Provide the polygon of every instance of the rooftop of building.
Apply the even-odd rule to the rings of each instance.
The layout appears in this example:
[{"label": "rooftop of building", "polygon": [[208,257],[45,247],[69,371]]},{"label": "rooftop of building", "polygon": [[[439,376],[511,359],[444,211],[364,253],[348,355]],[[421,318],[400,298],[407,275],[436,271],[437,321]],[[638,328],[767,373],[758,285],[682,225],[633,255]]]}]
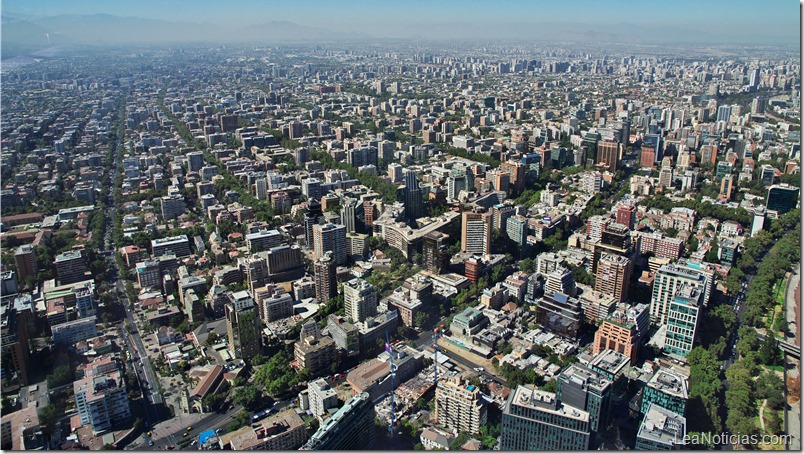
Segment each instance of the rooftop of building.
[{"label": "rooftop of building", "polygon": [[32,450],[41,448],[40,444],[36,442],[36,437],[24,433],[32,429],[35,433],[39,431],[39,422],[38,409],[35,405],[14,412],[8,413],[2,415],[2,424],[5,428],[8,423],[10,434],[11,444],[10,449],[13,451]]},{"label": "rooftop of building", "polygon": [[179,235],[173,237],[163,238],[151,240],[152,246],[158,246],[177,243],[180,242],[189,241],[187,235]]},{"label": "rooftop of building", "polygon": [[590,417],[589,413],[583,410],[557,403],[555,393],[539,390],[530,385],[519,385],[509,398],[509,402],[514,405],[527,408],[534,409],[560,416],[575,419],[581,421],[588,422]]},{"label": "rooftop of building", "polygon": [[73,382],[74,394],[85,393],[85,398],[87,402],[102,398],[111,390],[116,390],[119,388],[124,388],[125,384],[121,376],[120,371],[116,370],[102,375],[98,375],[92,376]]},{"label": "rooftop of building", "polygon": [[666,445],[672,445],[681,443],[686,433],[686,419],[682,416],[655,404],[651,403],[639,428],[637,438]]},{"label": "rooftop of building", "polygon": [[617,374],[629,365],[630,362],[630,358],[621,353],[608,349],[606,349],[597,354],[590,362],[588,366],[598,368],[612,374]]},{"label": "rooftop of building", "polygon": [[334,345],[334,341],[329,337],[321,337],[309,336],[295,343],[302,353],[314,351]]},{"label": "rooftop of building", "polygon": [[612,382],[608,379],[597,372],[578,364],[572,364],[561,372],[561,376],[565,377],[569,380],[579,384],[583,384],[598,391],[602,391],[611,386]]},{"label": "rooftop of building", "polygon": [[660,368],[653,376],[648,383],[648,386],[659,390],[666,394],[684,399],[689,399],[688,382],[687,378],[666,368]]},{"label": "rooftop of building", "polygon": [[69,250],[55,256],[54,263],[69,261],[78,259],[82,259],[83,256],[81,250]]},{"label": "rooftop of building", "polygon": [[223,374],[223,367],[220,365],[215,365],[208,371],[204,377],[192,391],[191,396],[203,398],[205,396],[211,391],[213,386]]},{"label": "rooftop of building", "polygon": [[371,386],[379,382],[390,373],[390,364],[375,358],[362,364],[347,374],[346,379],[356,391],[360,392],[364,391]]},{"label": "rooftop of building", "polygon": [[289,409],[242,430],[237,431],[228,441],[233,450],[248,450],[264,442],[269,439],[300,427],[304,427],[304,422],[298,414],[293,409]]},{"label": "rooftop of building", "polygon": [[350,414],[349,413],[365,401],[370,400],[370,395],[364,392],[354,396],[350,399],[336,412],[328,419],[324,421],[313,435],[308,443],[308,445],[316,443],[316,441],[321,439],[324,435],[331,430]]}]

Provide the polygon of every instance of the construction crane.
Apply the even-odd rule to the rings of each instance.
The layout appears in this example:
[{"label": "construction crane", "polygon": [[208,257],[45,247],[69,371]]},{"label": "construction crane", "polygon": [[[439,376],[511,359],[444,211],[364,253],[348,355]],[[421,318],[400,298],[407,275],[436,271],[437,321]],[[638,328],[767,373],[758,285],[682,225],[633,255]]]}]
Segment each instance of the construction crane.
[{"label": "construction crane", "polygon": [[385,350],[389,355],[390,372],[391,384],[391,389],[390,393],[391,397],[391,403],[389,432],[393,437],[395,422],[395,413],[394,390],[394,381],[396,370],[394,363],[394,359],[393,348],[389,341],[388,333],[386,330],[386,339]]},{"label": "construction crane", "polygon": [[443,323],[441,326],[434,329],[434,334],[432,340],[432,346],[434,350],[434,386],[437,386],[438,378],[437,372],[438,364],[438,339],[443,335],[444,327]]}]

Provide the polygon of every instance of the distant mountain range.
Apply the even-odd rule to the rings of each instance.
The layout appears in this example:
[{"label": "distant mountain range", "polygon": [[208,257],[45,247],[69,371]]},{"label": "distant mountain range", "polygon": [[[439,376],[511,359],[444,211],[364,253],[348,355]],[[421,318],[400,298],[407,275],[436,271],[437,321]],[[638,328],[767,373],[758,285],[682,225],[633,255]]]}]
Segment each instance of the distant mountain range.
[{"label": "distant mountain range", "polygon": [[274,21],[241,27],[223,26],[207,23],[197,23],[117,16],[105,14],[83,15],[62,15],[32,18],[2,13],[2,58],[31,53],[51,46],[70,45],[103,45],[202,42],[282,41],[314,41],[370,38],[367,34],[335,32],[325,29],[301,25],[287,21]]},{"label": "distant mountain range", "polygon": [[401,24],[383,23],[377,37],[371,35],[371,29],[364,33],[357,26],[355,31],[343,32],[278,20],[260,24],[239,26],[114,16],[109,14],[45,16],[41,17],[25,16],[2,12],[2,58],[29,54],[52,46],[75,45],[153,44],[158,43],[205,42],[223,43],[261,41],[297,41],[372,40],[386,38],[417,39],[458,39],[477,40],[514,39],[557,42],[658,44],[667,43],[691,43],[704,44],[723,43],[762,44],[785,43],[784,30],[778,30],[779,36],[744,32],[730,36],[713,34],[699,28],[688,29],[658,25],[612,24],[594,24],[551,22],[526,23],[516,22],[502,24],[445,22],[441,23],[418,22]]}]

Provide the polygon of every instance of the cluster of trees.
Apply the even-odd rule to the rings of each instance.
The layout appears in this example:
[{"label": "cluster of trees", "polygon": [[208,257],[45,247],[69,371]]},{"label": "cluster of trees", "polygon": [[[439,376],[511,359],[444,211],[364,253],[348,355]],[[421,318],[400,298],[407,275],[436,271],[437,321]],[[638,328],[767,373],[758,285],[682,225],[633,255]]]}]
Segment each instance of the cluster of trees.
[{"label": "cluster of trees", "polygon": [[774,244],[761,261],[756,270],[756,276],[751,283],[746,294],[744,319],[746,323],[755,326],[765,326],[767,314],[771,313],[776,304],[772,290],[774,284],[783,277],[792,264],[797,262],[800,258],[800,247],[799,228],[786,234]]},{"label": "cluster of trees", "polygon": [[513,202],[517,205],[521,205],[529,208],[540,201],[541,190],[534,188],[525,189]]},{"label": "cluster of trees", "polygon": [[721,431],[722,424],[719,412],[722,406],[721,399],[723,384],[720,377],[720,370],[721,362],[715,354],[702,346],[695,346],[686,357],[690,368],[688,414],[695,414],[700,416],[689,420],[689,432],[709,432],[716,433]]},{"label": "cluster of trees", "polygon": [[696,200],[688,199],[680,201],[672,201],[666,195],[659,194],[652,197],[645,198],[638,203],[651,208],[657,208],[666,213],[676,207],[684,207],[692,209],[697,212],[699,217],[712,217],[720,221],[731,220],[737,221],[743,225],[749,225],[752,221],[752,217],[750,213],[742,207],[736,208],[731,208],[726,206],[713,204],[709,202],[703,202],[699,196]]},{"label": "cluster of trees", "polygon": [[766,400],[766,419],[765,430],[770,434],[779,434],[782,430],[782,422],[778,412],[784,408],[785,402],[783,391],[784,383],[777,373],[770,371],[761,372],[759,361],[762,355],[750,350],[746,355],[732,365],[726,372],[726,378],[729,384],[729,388],[725,393],[725,403],[728,410],[726,425],[727,429],[733,433],[749,434],[758,432],[759,428],[756,424],[754,419],[758,414],[759,406],[758,401]]},{"label": "cluster of trees", "polygon": [[236,405],[240,405],[253,412],[258,406],[262,398],[261,392],[253,385],[243,385],[245,386],[240,386],[234,389],[233,394],[233,401]]},{"label": "cluster of trees", "polygon": [[[492,361],[496,371],[506,380],[508,386],[512,389],[519,385],[532,384],[542,389],[553,392],[557,389],[555,380],[545,381],[544,376],[537,374],[534,369],[530,369],[522,370],[507,363],[499,364],[495,358]],[[561,357],[548,348],[543,346],[535,345],[531,350],[531,354],[537,355],[546,359],[550,362],[558,365],[563,368],[572,364],[578,362],[578,357],[571,355]],[[512,351],[511,346],[504,346],[500,353],[507,354]]]},{"label": "cluster of trees", "polygon": [[47,376],[48,389],[52,389],[72,383],[74,380],[74,376],[70,369],[70,367],[66,365],[58,367],[54,369],[53,373]]},{"label": "cluster of trees", "polygon": [[447,154],[454,156],[472,160],[490,165],[492,168],[499,167],[500,161],[492,157],[492,156],[481,153],[469,153],[466,149],[450,146],[446,144],[438,143],[440,144],[436,144],[436,148]]},{"label": "cluster of trees", "polygon": [[570,265],[570,269],[573,275],[574,280],[578,283],[585,285],[591,286],[593,287],[595,283],[595,275],[589,272],[582,266],[574,266]]},{"label": "cluster of trees", "polygon": [[227,397],[226,393],[210,393],[205,396],[202,401],[203,406],[207,411],[216,412],[220,412],[224,410]]},{"label": "cluster of trees", "polygon": [[[723,427],[721,408],[727,408],[726,428],[733,433],[756,433],[757,429],[753,419],[757,414],[757,399],[768,399],[769,408],[776,409],[783,406],[782,381],[774,372],[765,372],[757,381],[761,364],[773,366],[779,363],[780,355],[776,340],[771,336],[767,336],[764,341],[760,341],[756,330],[749,326],[741,326],[738,331],[739,342],[735,345],[741,358],[726,371],[725,377],[729,385],[726,391],[721,378],[721,363],[727,355],[728,340],[736,325],[736,317],[728,305],[719,305],[706,313],[704,324],[707,328],[702,334],[701,345],[695,347],[686,357],[690,367],[690,397],[688,413],[705,416],[689,420],[689,432],[719,432]],[[768,425],[771,432],[776,429],[776,416],[771,416]],[[774,383],[775,391],[770,389],[767,383]]]},{"label": "cluster of trees", "polygon": [[378,177],[378,176],[360,172],[354,167],[345,162],[339,162],[326,152],[318,150],[311,150],[310,157],[321,162],[324,168],[345,170],[351,178],[357,179],[362,184],[371,188],[379,194],[384,202],[389,203],[394,203],[397,199],[397,187],[396,185]]},{"label": "cluster of trees", "polygon": [[284,349],[279,351],[266,362],[260,366],[254,376],[254,382],[263,385],[268,394],[272,396],[278,396],[290,392],[292,388],[307,380],[309,376],[309,372],[305,369],[297,374],[290,366],[292,357],[288,350]]}]

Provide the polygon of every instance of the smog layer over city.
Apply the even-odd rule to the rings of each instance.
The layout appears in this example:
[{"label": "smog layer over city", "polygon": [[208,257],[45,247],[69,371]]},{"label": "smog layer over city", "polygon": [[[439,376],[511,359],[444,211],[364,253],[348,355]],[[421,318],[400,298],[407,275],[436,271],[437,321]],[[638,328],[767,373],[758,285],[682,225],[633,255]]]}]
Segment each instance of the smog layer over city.
[{"label": "smog layer over city", "polygon": [[9,0],[0,6],[0,280],[2,443],[3,450],[693,450],[801,450],[800,356],[801,4],[789,1],[438,1],[104,1]]}]

